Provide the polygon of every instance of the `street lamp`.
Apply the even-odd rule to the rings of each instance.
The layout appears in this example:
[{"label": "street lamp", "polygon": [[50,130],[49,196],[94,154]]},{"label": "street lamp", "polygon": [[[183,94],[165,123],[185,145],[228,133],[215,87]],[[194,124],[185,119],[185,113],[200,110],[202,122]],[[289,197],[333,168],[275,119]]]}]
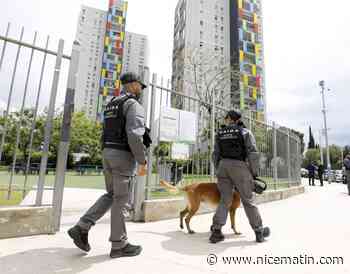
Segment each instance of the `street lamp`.
[{"label": "street lamp", "polygon": [[[329,184],[331,182],[330,173],[331,169],[330,156],[329,146],[328,137],[327,117],[327,113],[325,99],[325,81],[323,80],[319,82],[319,86],[321,87],[322,103],[322,110],[324,121],[324,129],[326,146],[327,158],[327,164],[328,176],[328,180]],[[330,90],[328,89],[327,89],[328,91]]]},{"label": "street lamp", "polygon": [[320,129],[319,132],[319,146],[320,150],[321,164],[324,165],[323,150],[323,140],[322,142],[323,129]]}]

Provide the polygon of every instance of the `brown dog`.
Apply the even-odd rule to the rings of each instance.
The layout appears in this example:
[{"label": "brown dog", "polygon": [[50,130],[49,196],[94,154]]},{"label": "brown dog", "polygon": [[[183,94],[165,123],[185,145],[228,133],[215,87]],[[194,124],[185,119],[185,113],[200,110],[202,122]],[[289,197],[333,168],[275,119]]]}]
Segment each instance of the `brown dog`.
[{"label": "brown dog", "polygon": [[[206,202],[213,205],[217,206],[220,201],[220,193],[216,183],[197,183],[186,186],[181,188],[177,188],[174,186],[163,180],[160,180],[160,185],[161,185],[173,192],[184,191],[188,199],[188,203],[186,208],[180,212],[180,228],[183,229],[183,218],[186,216],[185,220],[187,229],[190,234],[193,234],[194,232],[190,227],[190,220],[195,214],[198,210],[201,202]],[[236,190],[233,194],[233,200],[231,206],[229,210],[231,222],[231,227],[236,235],[241,234],[236,230],[235,221],[235,216],[236,210],[240,205],[240,195]]]}]

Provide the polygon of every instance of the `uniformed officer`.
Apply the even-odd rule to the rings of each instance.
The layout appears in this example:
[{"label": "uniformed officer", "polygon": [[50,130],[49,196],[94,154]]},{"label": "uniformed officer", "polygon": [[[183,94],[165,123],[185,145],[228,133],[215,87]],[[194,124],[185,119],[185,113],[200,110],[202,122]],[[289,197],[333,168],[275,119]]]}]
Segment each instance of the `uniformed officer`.
[{"label": "uniformed officer", "polygon": [[140,176],[146,175],[146,160],[145,147],[143,143],[143,137],[145,133],[144,118],[144,109],[138,101],[142,91],[147,86],[133,73],[126,73],[121,76],[121,81],[124,88],[124,95],[112,99],[107,105],[104,112],[103,135],[102,133],[103,163],[106,189],[107,193],[100,197],[97,201],[81,218],[77,225],[70,229],[68,233],[78,247],[87,252],[91,249],[88,240],[88,233],[91,227],[111,208],[111,230],[110,239],[112,246],[110,257],[114,258],[128,256],[135,256],[140,254],[142,247],[130,244],[128,240],[125,222],[125,213],[127,212],[131,183],[136,173]]},{"label": "uniformed officer", "polygon": [[218,180],[218,188],[220,192],[221,200],[219,205],[213,218],[213,224],[211,228],[212,233],[209,239],[211,243],[216,243],[224,240],[224,236],[220,229],[226,224],[229,209],[232,202],[232,194],[235,189],[239,192],[244,209],[250,224],[255,233],[257,242],[262,242],[270,235],[270,231],[268,227],[263,227],[262,220],[257,207],[253,201],[253,178],[257,176],[259,165],[259,154],[257,150],[255,138],[250,131],[246,129],[241,121],[241,114],[236,111],[229,111],[225,119],[226,126],[218,130],[213,155],[213,160],[215,167]]}]

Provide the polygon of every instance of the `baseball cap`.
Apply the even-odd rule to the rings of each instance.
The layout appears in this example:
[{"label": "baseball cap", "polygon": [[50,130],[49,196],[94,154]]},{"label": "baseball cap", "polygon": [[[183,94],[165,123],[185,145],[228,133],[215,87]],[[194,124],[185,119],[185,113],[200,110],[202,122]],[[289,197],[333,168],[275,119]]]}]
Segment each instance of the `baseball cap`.
[{"label": "baseball cap", "polygon": [[120,78],[122,85],[134,82],[139,82],[141,84],[142,88],[143,89],[147,88],[147,85],[145,84],[144,83],[139,76],[132,72],[129,72],[122,74]]},{"label": "baseball cap", "polygon": [[239,120],[239,118],[240,120],[242,116],[240,112],[239,111],[232,110],[228,111],[228,112],[225,117],[225,119],[229,118],[235,121]]}]

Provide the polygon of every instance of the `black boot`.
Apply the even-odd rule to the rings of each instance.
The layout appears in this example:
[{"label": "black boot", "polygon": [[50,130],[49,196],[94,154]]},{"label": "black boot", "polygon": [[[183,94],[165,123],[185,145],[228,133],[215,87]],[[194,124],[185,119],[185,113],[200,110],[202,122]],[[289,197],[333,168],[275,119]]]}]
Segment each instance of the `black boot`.
[{"label": "black boot", "polygon": [[74,240],[74,244],[79,248],[82,250],[87,252],[91,250],[91,248],[88,242],[88,232],[85,232],[77,225],[67,231],[70,237]]},{"label": "black boot", "polygon": [[264,227],[263,229],[256,231],[255,232],[256,238],[256,242],[260,243],[265,241],[265,237],[266,238],[270,236],[270,231],[269,227]]},{"label": "black boot", "polygon": [[212,226],[211,229],[212,233],[209,239],[210,242],[212,243],[216,243],[224,240],[224,236],[221,231],[220,229],[214,229]]},{"label": "black boot", "polygon": [[142,250],[142,247],[140,246],[128,244],[123,248],[121,249],[112,249],[110,255],[111,258],[128,257],[136,256],[140,254]]}]

